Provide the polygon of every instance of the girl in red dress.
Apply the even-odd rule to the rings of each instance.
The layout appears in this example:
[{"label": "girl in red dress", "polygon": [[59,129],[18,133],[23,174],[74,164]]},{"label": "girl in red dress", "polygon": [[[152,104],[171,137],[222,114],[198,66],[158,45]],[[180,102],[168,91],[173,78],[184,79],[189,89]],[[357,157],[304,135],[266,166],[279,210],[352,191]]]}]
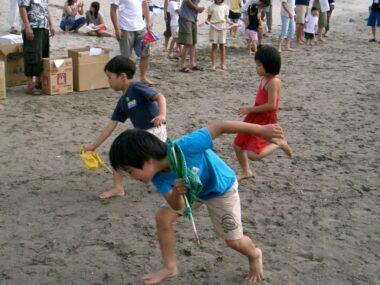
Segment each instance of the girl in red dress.
[{"label": "girl in red dress", "polygon": [[[258,50],[255,56],[256,68],[257,74],[262,77],[258,88],[254,106],[244,106],[239,109],[239,114],[243,116],[246,115],[244,122],[263,125],[277,123],[277,109],[280,101],[281,87],[281,82],[277,75],[279,74],[281,66],[281,57],[278,51],[274,47],[266,46]],[[282,149],[290,158],[292,154],[292,150],[287,143],[286,139],[267,141],[257,136],[244,134],[238,134],[235,139],[233,145],[238,160],[242,168],[242,173],[238,175],[238,180],[253,177],[253,174],[249,166],[249,160],[259,160],[271,154],[278,149]]]}]

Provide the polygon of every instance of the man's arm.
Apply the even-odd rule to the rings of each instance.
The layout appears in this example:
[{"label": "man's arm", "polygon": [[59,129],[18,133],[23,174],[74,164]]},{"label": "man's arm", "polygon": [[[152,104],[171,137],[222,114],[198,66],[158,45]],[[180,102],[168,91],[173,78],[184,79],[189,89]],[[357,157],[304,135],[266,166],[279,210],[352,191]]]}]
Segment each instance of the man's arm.
[{"label": "man's arm", "polygon": [[119,122],[111,120],[106,126],[103,130],[102,132],[99,136],[91,145],[86,148],[87,151],[91,151],[95,150],[111,135],[113,131],[116,127],[118,123]]},{"label": "man's arm", "polygon": [[208,130],[213,140],[222,134],[227,133],[237,133],[250,134],[259,136],[268,141],[274,138],[278,138],[282,139],[284,136],[283,131],[281,127],[277,125],[260,125],[242,122],[234,121],[221,121],[208,126]]},{"label": "man's arm", "polygon": [[164,19],[166,22],[167,19],[168,5],[169,0],[165,0],[164,3],[164,8],[163,6],[164,14]]},{"label": "man's arm", "polygon": [[184,3],[190,8],[198,12],[198,13],[202,13],[203,12],[205,8],[201,6],[196,5],[190,0],[184,0]]},{"label": "man's arm", "polygon": [[148,2],[145,0],[143,0],[142,3],[142,9],[144,18],[146,22],[146,27],[148,31],[151,29],[150,15]]},{"label": "man's arm", "polygon": [[47,11],[47,18],[48,20],[50,33],[51,37],[54,37],[55,35],[55,29],[51,20],[50,10],[48,8]]},{"label": "man's arm", "polygon": [[118,14],[117,16],[118,5],[115,4],[111,4],[110,8],[110,12],[111,20],[113,24],[115,32],[116,37],[118,41],[120,41],[122,37],[122,33],[118,22]]},{"label": "man's arm", "polygon": [[19,6],[20,16],[22,20],[23,24],[25,28],[26,38],[27,40],[32,41],[34,38],[34,34],[29,22],[26,7],[24,6]]}]

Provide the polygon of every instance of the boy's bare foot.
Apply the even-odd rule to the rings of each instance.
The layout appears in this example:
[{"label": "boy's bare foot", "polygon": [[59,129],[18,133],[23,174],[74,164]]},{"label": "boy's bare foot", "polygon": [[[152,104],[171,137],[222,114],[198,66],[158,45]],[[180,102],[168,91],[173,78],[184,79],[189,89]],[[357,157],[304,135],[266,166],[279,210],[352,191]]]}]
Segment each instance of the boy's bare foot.
[{"label": "boy's bare foot", "polygon": [[144,285],[158,284],[160,282],[165,279],[169,278],[174,277],[179,274],[177,268],[171,270],[166,268],[162,268],[162,269],[156,272],[146,275],[143,277]]},{"label": "boy's bare foot", "polygon": [[226,65],[222,64],[224,65],[221,65],[221,69],[223,70],[227,70],[227,69]]},{"label": "boy's bare foot", "polygon": [[286,140],[279,140],[276,142],[277,144],[280,148],[281,149],[290,157],[292,157],[292,154],[293,152],[291,148],[288,144]]},{"label": "boy's bare foot", "polygon": [[119,189],[115,188],[110,191],[104,192],[98,196],[98,198],[104,200],[104,199],[108,199],[114,197],[121,197],[125,195],[125,193],[124,189]]},{"label": "boy's bare foot", "polygon": [[239,181],[250,178],[254,178],[254,174],[250,171],[248,171],[237,175],[237,177],[238,181]]},{"label": "boy's bare foot", "polygon": [[249,259],[249,268],[250,266],[249,274],[246,279],[251,283],[253,283],[264,280],[263,267],[262,256],[262,252],[259,248],[255,248],[256,254],[257,256],[253,259]]}]

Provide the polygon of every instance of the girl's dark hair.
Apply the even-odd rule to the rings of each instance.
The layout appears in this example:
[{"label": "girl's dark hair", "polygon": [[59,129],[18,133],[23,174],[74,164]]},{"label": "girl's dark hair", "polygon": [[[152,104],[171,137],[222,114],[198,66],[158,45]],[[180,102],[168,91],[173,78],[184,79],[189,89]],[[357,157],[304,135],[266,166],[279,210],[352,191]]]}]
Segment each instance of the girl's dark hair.
[{"label": "girl's dark hair", "polygon": [[67,0],[68,5],[71,6],[72,5],[74,0]]},{"label": "girl's dark hair", "polygon": [[253,15],[257,15],[258,13],[258,9],[257,4],[251,4],[248,8],[248,14],[252,16]]},{"label": "girl's dark hair", "polygon": [[280,54],[277,49],[271,46],[264,46],[259,49],[258,50],[255,55],[255,61],[256,61],[260,62],[263,66],[267,74],[268,73],[274,75],[276,75],[280,73],[281,65],[281,58]]},{"label": "girl's dark hair", "polygon": [[[99,2],[95,1],[91,3],[91,8],[92,6],[95,10],[94,14],[93,15],[96,20],[98,18],[98,14],[99,12],[100,6]],[[90,13],[92,14],[92,12],[90,9]]]},{"label": "girl's dark hair", "polygon": [[124,56],[120,55],[113,57],[105,66],[104,69],[105,73],[106,71],[117,74],[118,76],[122,73],[126,74],[128,79],[132,79],[136,71],[136,66],[134,62],[130,59]]},{"label": "girl's dark hair", "polygon": [[111,146],[109,154],[110,163],[115,170],[123,169],[124,171],[128,167],[132,167],[142,169],[145,162],[150,159],[163,160],[166,156],[166,144],[152,134],[144,130],[138,129],[130,129],[120,134],[114,141]]},{"label": "girl's dark hair", "polygon": [[311,8],[311,12],[318,10],[318,8],[314,6]]}]

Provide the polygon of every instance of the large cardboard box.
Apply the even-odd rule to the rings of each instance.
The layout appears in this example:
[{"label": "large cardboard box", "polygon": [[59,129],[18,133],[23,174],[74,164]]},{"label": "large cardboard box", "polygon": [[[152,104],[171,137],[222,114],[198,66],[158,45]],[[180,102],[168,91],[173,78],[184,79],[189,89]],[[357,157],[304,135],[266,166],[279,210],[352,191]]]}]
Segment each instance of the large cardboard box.
[{"label": "large cardboard box", "polygon": [[5,68],[6,86],[8,87],[22,85],[26,84],[26,77],[24,73],[24,68],[23,49],[22,44],[9,44],[5,45],[0,45],[0,60],[5,60]]},{"label": "large cardboard box", "polygon": [[65,57],[52,57],[48,58],[43,58],[42,89],[43,93],[49,95],[56,95],[69,93],[73,91],[73,74],[72,59]]},{"label": "large cardboard box", "polygon": [[109,87],[108,80],[104,72],[104,68],[105,64],[109,61],[109,49],[100,48],[96,48],[84,47],[86,48],[68,49],[68,56],[72,59],[73,65],[73,69],[74,91],[80,91],[89,90],[105,88]]},{"label": "large cardboard box", "polygon": [[6,91],[5,74],[5,62],[0,60],[0,101],[6,98]]}]

